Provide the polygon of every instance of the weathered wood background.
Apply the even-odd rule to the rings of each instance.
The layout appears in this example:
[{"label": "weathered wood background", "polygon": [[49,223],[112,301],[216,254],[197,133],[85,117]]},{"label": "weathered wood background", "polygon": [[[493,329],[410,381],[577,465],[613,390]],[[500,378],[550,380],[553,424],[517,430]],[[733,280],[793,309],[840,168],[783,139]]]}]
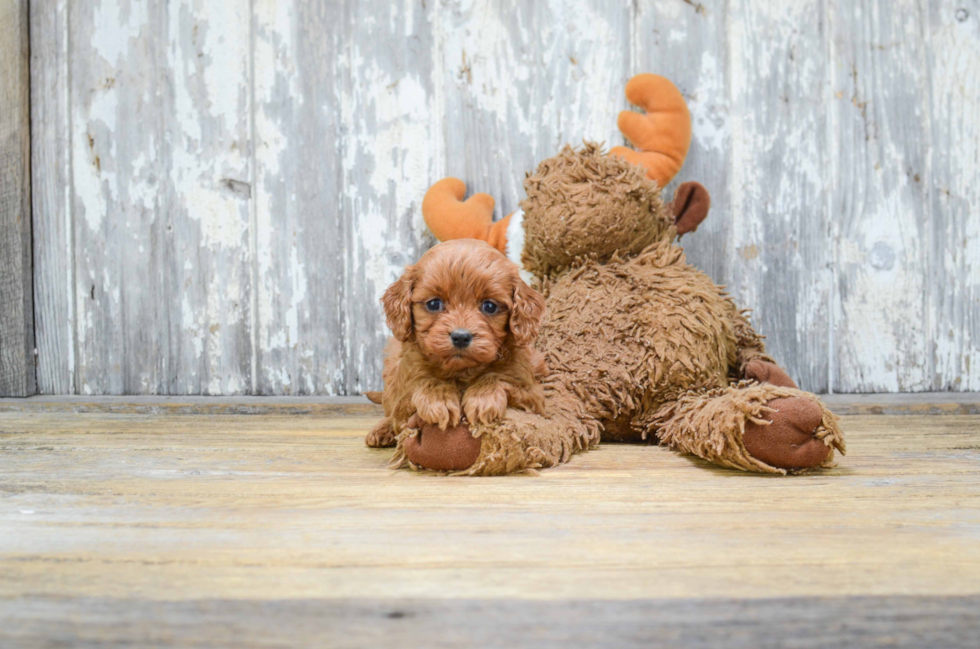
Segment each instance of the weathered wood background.
[{"label": "weathered wood background", "polygon": [[443,0],[283,1],[33,0],[30,7],[34,278],[38,387],[42,393],[281,394],[350,394],[379,387],[384,325],[377,298],[403,267],[431,243],[418,210],[425,189],[446,174],[497,197],[499,217],[518,206],[524,174],[564,143],[592,139],[621,144],[615,124],[627,78],[643,70],[668,75],[682,88],[694,117],[693,149],[678,180],[699,179],[713,194],[714,210],[703,228],[684,240],[691,259],[751,309],[772,350],[804,387],[821,392],[980,390],[980,2],[976,0],[573,0],[472,2]]},{"label": "weathered wood background", "polygon": [[29,66],[29,9],[27,0],[0,0],[0,396],[27,396],[36,392],[36,373],[34,369],[34,344],[31,259],[30,127]]}]

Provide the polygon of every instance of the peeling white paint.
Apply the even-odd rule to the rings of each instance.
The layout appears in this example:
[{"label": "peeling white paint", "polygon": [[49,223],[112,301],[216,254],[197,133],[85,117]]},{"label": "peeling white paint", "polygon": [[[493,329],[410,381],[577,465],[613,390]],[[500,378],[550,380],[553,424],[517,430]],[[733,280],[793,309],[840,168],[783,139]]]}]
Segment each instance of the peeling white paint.
[{"label": "peeling white paint", "polygon": [[190,295],[186,292],[182,297],[181,306],[182,326],[184,335],[193,347],[196,356],[201,356],[203,352],[204,342],[203,328],[199,318],[201,315],[190,301]]},{"label": "peeling white paint", "polygon": [[288,277],[291,284],[290,303],[285,313],[286,335],[286,345],[295,348],[300,340],[299,323],[299,311],[303,306],[307,296],[307,278],[305,265],[299,259],[297,246],[293,245],[290,253]]},{"label": "peeling white paint", "polygon": [[[566,142],[594,139],[621,143],[615,123],[627,77],[671,60],[671,74],[690,101],[701,181],[714,193],[717,169],[724,212],[714,211],[706,228],[723,219],[732,291],[766,329],[771,349],[797,352],[796,365],[806,370],[809,350],[825,349],[838,390],[980,389],[980,158],[980,56],[975,15],[957,18],[955,3],[941,1],[920,24],[921,7],[910,1],[876,0],[854,8],[819,2],[740,0],[726,11],[679,2],[643,4],[564,0],[500,7],[472,0],[420,4],[409,0],[343,7],[257,0],[251,6],[233,1],[168,5],[164,23],[149,20],[148,5],[122,0],[87,0],[71,11],[71,141],[66,148],[73,197],[67,222],[77,248],[62,299],[73,300],[79,390],[88,393],[170,389],[217,394],[249,391],[252,379],[268,391],[329,393],[377,386],[384,329],[377,299],[429,240],[418,206],[429,183],[449,173],[496,197],[498,218],[518,207],[524,174]],[[332,277],[315,256],[327,223],[335,223],[342,271]],[[256,373],[248,377],[248,353],[257,359]]]},{"label": "peeling white paint", "polygon": [[[76,204],[82,209],[82,214],[89,229],[94,233],[100,232],[107,207],[99,171],[96,165],[96,155],[93,151],[86,136],[74,137],[71,143],[72,151],[72,166],[73,170]],[[87,133],[88,120],[76,119],[73,126],[76,133]]]},{"label": "peeling white paint", "polygon": [[429,142],[427,93],[419,80],[411,77],[391,78],[375,65],[365,65],[359,72],[374,91],[367,93],[363,100],[376,125],[373,132],[360,134],[345,147],[344,171],[351,177],[366,175],[373,196],[382,198],[385,203],[364,201],[356,216],[360,243],[352,252],[355,266],[364,265],[366,278],[373,286],[372,302],[376,304],[387,286],[401,271],[401,266],[390,264],[387,253],[400,242],[390,235],[389,214],[412,215],[418,225],[421,217],[418,209],[422,196],[420,179],[429,179]]},{"label": "peeling white paint", "polygon": [[140,2],[125,2],[125,12],[117,0],[102,0],[93,3],[93,28],[90,42],[94,51],[110,65],[115,66],[122,64],[134,40],[139,38],[142,30],[148,25],[148,3]]},{"label": "peeling white paint", "polygon": [[694,98],[688,102],[694,126],[692,136],[702,148],[709,150],[720,156],[724,156],[730,147],[731,135],[728,114],[725,108],[714,103],[720,97],[725,97],[724,77],[725,72],[717,58],[710,52],[704,52],[700,58],[700,69],[697,77],[698,82],[694,90]]},{"label": "peeling white paint", "polygon": [[[840,391],[919,391],[933,388],[930,322],[928,263],[930,206],[922,201],[922,189],[929,180],[928,81],[924,73],[923,44],[915,2],[906,1],[871,5],[870,29],[846,22],[837,23],[835,38],[846,44],[838,54],[849,73],[839,76],[841,100],[834,106],[841,111],[841,132],[835,135],[846,143],[840,169],[839,199],[843,258],[856,261],[839,265],[841,284],[835,333],[838,373],[836,383]],[[880,263],[874,247],[888,251],[894,262]],[[890,42],[895,46],[876,47]]]},{"label": "peeling white paint", "polygon": [[[246,139],[250,16],[239,3],[170,6],[164,22],[150,21],[146,3],[93,1],[91,15],[80,7],[71,14],[71,93],[73,220],[83,216],[86,228],[74,228],[78,271],[75,289],[78,383],[94,393],[129,391],[173,391],[225,393],[242,389],[241,363],[237,357],[247,285],[242,282],[242,256],[247,243],[247,200],[229,189],[229,181],[248,181],[248,152]],[[181,334],[176,341],[168,331],[171,319]],[[85,48],[91,48],[92,56],[84,59]]]},{"label": "peeling white paint", "polygon": [[200,223],[203,244],[212,249],[219,247],[240,248],[244,245],[248,223],[242,218],[240,198],[227,195],[221,188],[207,187],[189,181],[185,188],[183,201],[189,216]]},{"label": "peeling white paint", "polygon": [[944,24],[931,25],[929,49],[933,60],[929,77],[934,151],[931,188],[935,210],[932,221],[939,227],[936,233],[942,243],[942,272],[932,274],[933,297],[929,307],[934,314],[929,335],[934,344],[935,365],[934,390],[980,390],[980,183],[980,155],[977,151],[980,133],[980,41],[976,37],[980,16],[980,11],[964,11],[956,2],[943,2],[937,10]]}]

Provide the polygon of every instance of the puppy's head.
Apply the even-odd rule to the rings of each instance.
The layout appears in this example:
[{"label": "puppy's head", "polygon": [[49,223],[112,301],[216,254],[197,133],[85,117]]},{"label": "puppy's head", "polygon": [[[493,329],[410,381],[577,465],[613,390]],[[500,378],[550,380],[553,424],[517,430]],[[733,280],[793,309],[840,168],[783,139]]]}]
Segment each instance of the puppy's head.
[{"label": "puppy's head", "polygon": [[426,358],[438,362],[448,371],[458,371],[490,363],[497,359],[505,347],[530,346],[536,338],[544,310],[544,299],[521,279],[517,266],[496,249],[480,240],[460,239],[442,243],[430,249],[389,288],[382,299],[389,327],[397,338],[403,342],[413,340]]}]

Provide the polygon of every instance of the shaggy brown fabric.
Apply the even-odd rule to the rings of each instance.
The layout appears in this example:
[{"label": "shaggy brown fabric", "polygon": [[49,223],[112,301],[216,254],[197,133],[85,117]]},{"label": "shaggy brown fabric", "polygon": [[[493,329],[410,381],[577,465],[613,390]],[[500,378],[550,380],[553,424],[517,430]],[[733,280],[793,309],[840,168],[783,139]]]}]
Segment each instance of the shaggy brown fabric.
[{"label": "shaggy brown fabric", "polygon": [[751,361],[756,359],[770,363],[775,364],[774,359],[765,352],[764,337],[756,333],[749,322],[749,310],[741,310],[735,315],[733,324],[738,348],[737,361],[730,369],[729,375],[731,380],[735,381],[746,378],[752,378],[746,376],[746,369]]},{"label": "shaggy brown fabric", "polygon": [[[546,399],[546,415],[508,409],[504,418],[492,424],[475,426],[472,432],[481,444],[476,459],[458,474],[495,475],[555,466],[602,440],[636,441],[650,439],[721,465],[749,471],[779,473],[810,465],[831,466],[835,450],[846,450],[837,420],[814,395],[773,383],[788,384],[789,378],[774,362],[743,311],[708,276],[689,265],[676,239],[673,211],[662,202],[657,185],[620,158],[603,156],[598,145],[587,143],[578,151],[567,147],[526,179],[523,224],[525,234],[524,267],[535,274],[536,285],[545,296],[546,310],[537,345],[546,358],[548,370],[542,382]],[[444,467],[405,450],[413,431],[399,433],[394,466]],[[746,376],[770,382],[745,381]]]},{"label": "shaggy brown fabric", "polygon": [[815,395],[789,388],[751,382],[741,382],[727,387],[686,394],[676,401],[664,405],[656,415],[654,422],[661,443],[721,465],[748,471],[775,473],[786,473],[785,469],[770,464],[749,452],[744,443],[743,436],[748,425],[768,426],[772,420],[767,417],[776,411],[769,404],[775,400],[792,397],[809,400],[820,408],[818,423],[810,434],[830,449],[821,466],[833,466],[833,448],[843,453],[846,449],[837,417],[823,406]]},{"label": "shaggy brown fabric", "polygon": [[[574,453],[595,447],[599,442],[599,427],[594,421],[563,415],[544,417],[516,409],[509,409],[504,419],[489,426],[476,426],[471,436],[467,429],[466,435],[476,441],[479,454],[466,465],[461,461],[450,466],[444,457],[448,452],[433,446],[433,452],[439,456],[435,462],[417,452],[413,445],[414,431],[408,430],[390,466],[394,468],[405,467],[451,472],[455,475],[503,475],[552,467],[568,461]],[[424,443],[430,431],[428,425],[421,434]]]},{"label": "shaggy brown fabric", "polygon": [[540,163],[536,172],[525,180],[526,199],[521,204],[524,211],[525,244],[522,261],[525,270],[540,276],[549,276],[561,271],[578,259],[608,260],[615,252],[624,255],[635,254],[661,238],[673,224],[673,217],[665,210],[655,183],[645,177],[641,169],[618,157],[606,156],[598,144],[586,143],[579,152],[567,146],[556,156]]},{"label": "shaggy brown fabric", "polygon": [[727,386],[729,368],[737,359],[737,341],[732,323],[737,308],[706,275],[686,263],[683,250],[667,241],[654,244],[632,259],[614,258],[603,264],[589,259],[548,283],[544,288],[548,306],[538,343],[551,371],[544,385],[558,384],[581,401],[588,414],[606,425],[626,417],[636,440],[645,436],[651,416],[663,404],[691,390]]}]

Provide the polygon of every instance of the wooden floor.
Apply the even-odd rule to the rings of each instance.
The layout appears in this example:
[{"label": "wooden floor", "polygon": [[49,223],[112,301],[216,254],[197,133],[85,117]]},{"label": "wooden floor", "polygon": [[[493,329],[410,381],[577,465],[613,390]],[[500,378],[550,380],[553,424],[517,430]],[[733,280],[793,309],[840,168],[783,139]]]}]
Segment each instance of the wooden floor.
[{"label": "wooden floor", "polygon": [[850,416],[843,420],[849,452],[835,469],[797,477],[756,476],[716,468],[657,447],[607,445],[539,475],[501,478],[449,478],[384,468],[391,451],[367,449],[361,440],[374,418],[333,414],[202,415],[131,409],[127,412],[79,412],[77,408],[0,408],[0,646],[78,644],[317,645],[486,646],[589,644],[792,646],[886,645],[976,646],[980,631],[980,415]]}]

